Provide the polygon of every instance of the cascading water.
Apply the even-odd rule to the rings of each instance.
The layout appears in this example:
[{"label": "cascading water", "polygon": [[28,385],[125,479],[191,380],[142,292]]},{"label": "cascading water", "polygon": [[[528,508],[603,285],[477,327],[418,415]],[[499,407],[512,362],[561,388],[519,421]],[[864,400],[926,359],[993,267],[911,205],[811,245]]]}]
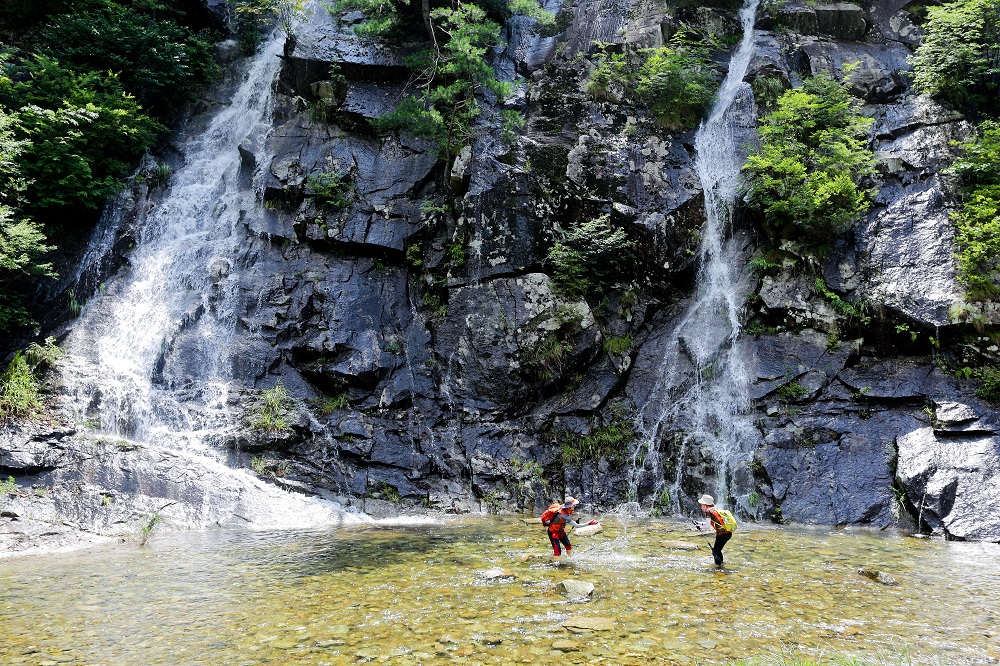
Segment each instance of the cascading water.
[{"label": "cascading water", "polygon": [[[637,418],[642,440],[633,454],[628,491],[631,500],[651,490],[657,507],[680,511],[681,482],[690,447],[697,446],[714,461],[715,484],[708,489],[724,502],[746,487],[747,467],[755,434],[742,415],[746,409],[749,378],[737,339],[741,330],[740,314],[749,286],[743,271],[748,256],[749,240],[733,229],[732,218],[745,156],[744,147],[752,137],[755,113],[751,87],[743,81],[753,52],[755,11],[759,0],[746,0],[740,12],[743,34],[712,110],[697,132],[695,162],[704,193],[705,207],[696,290],[681,313],[669,337],[658,382]],[[676,467],[664,469],[663,446],[671,445]]]},{"label": "cascading water", "polygon": [[65,342],[66,356],[61,366],[65,394],[81,419],[98,420],[100,431],[139,442],[203,471],[185,476],[204,474],[203,487],[189,493],[198,497],[217,492],[221,500],[195,499],[195,505],[175,509],[174,520],[190,527],[215,523],[266,526],[300,526],[343,522],[347,516],[335,505],[288,494],[247,473],[225,467],[213,444],[240,419],[239,410],[230,400],[250,338],[239,316],[253,306],[253,298],[239,292],[240,273],[252,270],[255,243],[242,222],[259,204],[253,187],[249,186],[238,148],[244,141],[261,142],[271,126],[271,93],[280,65],[282,40],[276,37],[247,64],[230,104],[214,113],[206,127],[197,127],[179,141],[184,163],[170,178],[169,187],[136,218],[137,242],[126,267],[88,302]]}]

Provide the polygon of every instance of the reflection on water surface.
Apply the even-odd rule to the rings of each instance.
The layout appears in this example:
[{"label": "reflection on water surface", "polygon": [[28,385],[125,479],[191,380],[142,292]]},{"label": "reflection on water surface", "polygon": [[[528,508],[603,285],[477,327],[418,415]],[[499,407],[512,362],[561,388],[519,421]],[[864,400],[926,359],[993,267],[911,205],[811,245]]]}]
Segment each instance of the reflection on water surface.
[{"label": "reflection on water surface", "polygon": [[[631,528],[627,540],[611,521],[601,535],[577,538],[573,559],[553,563],[543,528],[511,518],[476,517],[411,527],[368,527],[309,533],[221,531],[157,535],[148,545],[0,561],[0,664],[103,664],[107,665],[433,663],[476,664],[538,663],[545,660],[589,664],[715,664],[777,652],[815,660],[832,654],[894,657],[905,649],[914,664],[1000,664],[997,626],[1000,621],[998,545],[948,542],[861,531],[742,526],[726,550],[726,573],[715,571],[704,540],[683,523],[651,523]],[[556,590],[556,582],[573,577],[596,584],[595,597],[587,603],[570,603]],[[610,619],[605,630],[566,629],[565,620],[578,617]],[[890,573],[899,585],[882,585],[856,574],[862,566]]]}]

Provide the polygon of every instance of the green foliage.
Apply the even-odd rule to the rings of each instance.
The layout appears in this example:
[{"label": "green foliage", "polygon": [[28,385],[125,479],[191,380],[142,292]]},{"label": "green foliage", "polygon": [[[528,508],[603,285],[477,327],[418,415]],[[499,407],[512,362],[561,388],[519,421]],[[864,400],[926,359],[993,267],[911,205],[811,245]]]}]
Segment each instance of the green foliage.
[{"label": "green foliage", "polygon": [[503,141],[508,144],[512,143],[517,139],[519,131],[524,127],[525,121],[522,114],[516,110],[504,109],[499,112],[501,122],[500,131],[500,135]]},{"label": "green foliage", "polygon": [[40,225],[30,220],[19,217],[16,211],[10,204],[15,203],[26,184],[21,176],[19,161],[26,142],[17,140],[11,126],[14,119],[0,106],[0,332],[28,324],[31,318],[23,306],[16,285],[29,276],[48,276],[53,274],[49,263],[39,263],[39,258],[53,248],[46,244],[46,238]]},{"label": "green foliage", "polygon": [[377,481],[369,486],[367,496],[376,499],[381,499],[399,505],[402,500],[397,488],[385,481]]},{"label": "green foliage", "polygon": [[831,290],[821,278],[816,278],[814,285],[815,291],[826,299],[837,313],[861,325],[867,326],[871,322],[871,318],[868,314],[867,306],[863,303],[853,303],[848,301],[844,301],[840,296]]},{"label": "green foliage", "polygon": [[546,382],[550,381],[561,372],[563,360],[572,350],[572,345],[562,340],[556,335],[551,335],[542,339],[537,346],[532,349],[522,352],[521,358],[522,364],[527,371],[539,381]]},{"label": "green foliage", "polygon": [[7,496],[16,492],[17,492],[18,488],[16,481],[12,476],[8,476],[6,480],[0,481],[0,510],[5,507],[7,500]]},{"label": "green foliage", "polygon": [[630,70],[624,54],[612,52],[600,51],[595,59],[596,65],[590,74],[584,86],[585,91],[593,97],[610,101],[617,101],[617,97],[611,93],[619,87],[624,93],[624,85],[630,80]]},{"label": "green foliage", "polygon": [[[512,92],[511,84],[499,80],[487,61],[492,49],[500,43],[501,26],[488,18],[486,7],[472,2],[456,2],[446,6],[433,8],[423,17],[431,36],[431,48],[407,58],[407,64],[415,73],[414,79],[421,82],[418,93],[407,97],[392,111],[377,119],[376,126],[384,131],[399,130],[434,140],[442,157],[449,160],[472,139],[474,123],[480,112],[477,96],[487,92],[501,100]],[[365,11],[373,19],[360,30],[379,32],[395,29],[399,26],[399,2],[381,2],[377,0],[354,0],[350,5]],[[516,0],[507,5],[506,10],[541,17],[552,16],[542,10],[535,0]],[[508,138],[518,121],[510,114],[502,117],[502,133]]]},{"label": "green foliage", "polygon": [[642,63],[634,62],[635,56],[600,50],[595,58],[595,66],[584,85],[585,92],[596,98],[618,103],[626,94],[633,94],[649,108],[661,126],[671,130],[694,127],[708,109],[718,87],[718,76],[710,61],[708,46],[697,41],[684,32],[678,32],[672,38],[669,44],[655,49],[647,49],[642,52]]},{"label": "green foliage", "polygon": [[984,106],[995,112],[998,108],[996,100],[1000,85],[1000,0],[952,0],[939,6],[928,7],[922,43],[910,59],[914,69],[914,84],[918,90],[959,106],[970,104],[975,107]]},{"label": "green foliage", "polygon": [[749,265],[752,270],[756,273],[763,274],[775,269],[781,268],[782,264],[769,261],[765,256],[756,256],[750,260]]},{"label": "green foliage", "polygon": [[141,527],[139,535],[139,545],[145,545],[151,536],[160,519],[159,512],[155,512]]},{"label": "green foliage", "polygon": [[214,76],[217,69],[213,57],[212,38],[204,33],[195,34],[176,22],[113,2],[109,2],[88,11],[74,11],[52,17],[36,37],[41,43],[40,53],[78,72],[114,72],[123,87],[148,111],[158,112],[171,109],[191,99],[199,84]]},{"label": "green foliage", "polygon": [[634,423],[623,414],[618,413],[611,423],[594,429],[586,435],[563,431],[557,434],[557,438],[561,445],[563,463],[568,465],[588,461],[597,461],[603,458],[620,465],[626,460],[637,434]]},{"label": "green foliage", "polygon": [[329,397],[323,400],[319,401],[318,406],[319,413],[327,417],[337,411],[347,408],[350,405],[347,393],[340,393],[335,396]]},{"label": "green foliage", "polygon": [[671,495],[669,489],[665,488],[654,496],[651,514],[655,516],[669,515],[671,508]]},{"label": "green foliage", "polygon": [[858,184],[875,170],[873,153],[865,147],[864,137],[873,120],[860,117],[855,109],[857,101],[847,92],[847,86],[821,74],[806,80],[802,87],[787,91],[778,98],[776,110],[764,118],[759,130],[760,144],[749,156],[745,167],[748,192],[746,198],[750,208],[762,214],[765,228],[784,237],[799,236],[816,243],[823,243],[850,227],[868,207],[871,195]]},{"label": "green foliage", "polygon": [[798,382],[796,381],[792,381],[782,386],[778,389],[778,393],[782,400],[789,402],[798,400],[809,395],[809,390]]},{"label": "green foliage", "polygon": [[276,23],[286,35],[292,36],[295,23],[305,15],[308,0],[233,0],[231,3],[235,9],[236,27],[241,47],[247,52],[251,52],[257,48],[263,40],[263,35],[269,27]]},{"label": "green foliage", "polygon": [[605,340],[603,344],[604,351],[610,354],[623,354],[629,352],[632,348],[634,344],[632,338],[627,336],[622,337],[611,337]]},{"label": "green foliage", "polygon": [[956,242],[958,247],[959,277],[973,300],[986,300],[995,298],[1000,292],[1000,122],[986,121],[979,126],[978,135],[959,145],[963,155],[955,161],[951,171],[961,179],[960,209],[951,216],[956,229]]},{"label": "green foliage", "polygon": [[976,395],[979,397],[994,403],[1000,403],[1000,367],[993,366],[989,366],[980,369],[977,374],[982,382],[982,386],[976,390]]},{"label": "green foliage", "polygon": [[606,215],[593,220],[586,221],[565,231],[558,232],[557,239],[547,256],[547,263],[552,267],[554,284],[561,293],[571,297],[580,296],[594,291],[599,293],[608,289],[624,275],[630,274],[629,269],[634,262],[635,245],[627,236],[623,229],[612,227]]},{"label": "green foliage", "polygon": [[351,179],[346,175],[340,172],[322,172],[322,173],[310,175],[307,180],[307,196],[311,197],[318,208],[332,212],[341,211],[347,208],[351,201]]},{"label": "green foliage", "polygon": [[785,83],[780,77],[774,76],[759,76],[753,80],[751,85],[758,111],[763,112],[769,112],[773,110],[782,94],[786,91],[787,87]]},{"label": "green foliage", "polygon": [[44,212],[50,217],[56,212],[78,207],[96,209],[108,195],[121,188],[121,180],[134,160],[153,144],[165,127],[142,111],[134,97],[125,92],[116,74],[105,72],[79,72],[39,54],[22,66],[7,65],[7,74],[0,77],[0,104],[12,109],[12,128],[17,139],[24,142],[20,162],[22,176],[26,179],[24,209],[30,212]]},{"label": "green foliage", "polygon": [[45,340],[43,345],[33,342],[29,344],[25,351],[25,357],[26,361],[31,367],[33,371],[41,367],[50,368],[54,366],[56,361],[63,356],[64,350],[56,344],[55,338],[50,336]]},{"label": "green foliage", "polygon": [[251,428],[270,433],[278,433],[287,431],[291,429],[286,419],[291,407],[291,400],[287,391],[280,382],[276,386],[261,393],[260,399],[251,411],[249,420]]},{"label": "green foliage", "polygon": [[677,32],[667,46],[647,51],[647,59],[639,71],[635,85],[637,95],[657,117],[660,124],[671,130],[694,127],[707,111],[718,87],[718,80],[708,56],[708,47],[690,40],[683,32]]},{"label": "green foliage", "polygon": [[378,119],[377,126],[383,130],[405,130],[415,135],[434,139],[442,156],[449,159],[471,140],[474,119],[480,114],[476,94],[480,91],[489,91],[501,98],[509,93],[509,85],[498,81],[487,61],[488,52],[500,39],[500,25],[486,18],[486,11],[473,4],[459,4],[455,7],[443,7],[431,10],[429,18],[436,29],[448,38],[436,44],[437,48],[416,55],[408,59],[408,65],[419,72],[419,76],[428,83],[419,94],[406,98],[392,111]]},{"label": "green foliage", "polygon": [[4,421],[14,418],[27,418],[38,412],[42,407],[42,401],[39,392],[38,381],[24,356],[21,352],[16,352],[10,363],[0,378],[0,421]]}]

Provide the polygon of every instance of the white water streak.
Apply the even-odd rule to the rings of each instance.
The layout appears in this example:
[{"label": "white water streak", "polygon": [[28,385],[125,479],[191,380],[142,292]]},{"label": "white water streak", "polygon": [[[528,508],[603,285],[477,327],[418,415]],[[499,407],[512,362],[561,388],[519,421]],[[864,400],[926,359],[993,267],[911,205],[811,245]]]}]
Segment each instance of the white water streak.
[{"label": "white water streak", "polygon": [[[742,272],[747,258],[747,242],[732,228],[732,215],[746,153],[740,143],[740,121],[753,113],[753,100],[748,85],[743,81],[753,52],[755,11],[759,0],[746,0],[740,14],[744,32],[710,115],[696,133],[696,166],[704,193],[706,219],[703,225],[696,290],[669,336],[658,382],[640,413],[639,424],[642,439],[633,456],[629,495],[637,498],[641,487],[653,487],[655,493],[668,490],[673,510],[679,511],[683,465],[690,445],[710,448],[717,474],[715,488],[705,488],[721,499],[732,493],[731,480],[748,461],[749,427],[740,416],[746,411],[749,376],[736,343],[741,329],[740,314],[748,288]],[[678,462],[671,479],[664,478],[661,449],[665,439],[678,432],[673,458]]]},{"label": "white water streak", "polygon": [[64,388],[73,409],[82,417],[98,415],[102,431],[141,442],[163,460],[172,460],[170,497],[185,498],[165,508],[164,517],[182,527],[237,524],[261,528],[331,525],[370,520],[364,515],[344,512],[339,505],[286,492],[245,471],[226,467],[214,447],[222,432],[237,425],[240,415],[229,399],[235,380],[234,364],[241,362],[240,310],[251,306],[239,293],[239,276],[253,268],[246,252],[252,241],[243,222],[259,205],[254,187],[247,187],[239,147],[245,140],[261,145],[272,127],[271,100],[284,40],[277,36],[248,63],[230,103],[216,112],[204,129],[179,141],[185,163],[169,178],[169,189],[137,214],[137,245],[128,258],[130,264],[87,304],[65,343],[67,354],[61,366]]}]

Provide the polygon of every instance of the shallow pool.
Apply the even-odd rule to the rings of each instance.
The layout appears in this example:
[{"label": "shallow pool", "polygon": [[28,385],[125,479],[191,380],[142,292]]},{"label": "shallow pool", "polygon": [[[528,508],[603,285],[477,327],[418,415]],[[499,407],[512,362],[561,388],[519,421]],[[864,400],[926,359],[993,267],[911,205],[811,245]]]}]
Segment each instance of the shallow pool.
[{"label": "shallow pool", "polygon": [[[814,659],[853,655],[895,663],[902,653],[914,664],[1000,664],[999,545],[929,540],[869,531],[742,526],[726,549],[726,569],[720,573],[712,566],[707,544],[687,523],[647,523],[627,528],[608,519],[603,534],[576,538],[573,557],[554,562],[542,527],[514,518],[470,517],[412,526],[378,525],[312,532],[221,531],[158,534],[147,544],[0,561],[0,664],[257,664],[434,663],[715,664],[776,654]],[[568,602],[556,584],[569,577],[595,584],[591,601]],[[897,585],[884,585],[857,574],[862,566],[891,574]]]}]

